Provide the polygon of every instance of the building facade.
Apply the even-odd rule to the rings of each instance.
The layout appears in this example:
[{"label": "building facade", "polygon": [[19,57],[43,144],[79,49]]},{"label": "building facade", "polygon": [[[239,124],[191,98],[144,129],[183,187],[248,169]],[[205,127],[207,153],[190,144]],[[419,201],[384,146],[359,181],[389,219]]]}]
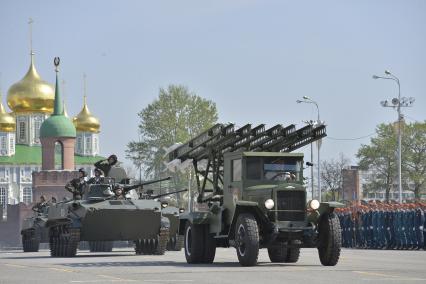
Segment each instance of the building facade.
[{"label": "building facade", "polygon": [[[42,152],[41,129],[43,124],[51,118],[54,113],[55,95],[55,90],[53,86],[42,79],[35,68],[33,51],[31,57],[29,69],[23,78],[9,88],[7,95],[7,104],[11,111],[7,112],[1,100],[0,103],[0,203],[4,208],[8,204],[17,204],[22,202],[28,204],[34,202],[33,172],[38,172],[42,170]],[[94,162],[104,158],[99,155],[99,139],[100,125],[99,120],[90,113],[84,95],[84,102],[81,112],[72,119],[65,116],[64,102],[60,100],[55,102],[62,105],[62,113],[65,117],[75,128],[76,136],[72,145],[73,161],[71,171],[82,167],[91,174]],[[55,141],[53,151],[54,170],[63,170],[63,155],[62,150],[67,146],[64,141]]]}]

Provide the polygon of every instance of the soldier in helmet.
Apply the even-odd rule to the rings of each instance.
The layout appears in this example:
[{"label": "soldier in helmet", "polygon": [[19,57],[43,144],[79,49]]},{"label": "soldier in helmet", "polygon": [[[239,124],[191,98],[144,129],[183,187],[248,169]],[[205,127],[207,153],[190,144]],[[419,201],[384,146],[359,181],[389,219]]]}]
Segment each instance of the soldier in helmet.
[{"label": "soldier in helmet", "polygon": [[115,199],[121,200],[126,198],[125,197],[124,189],[123,185],[119,184],[117,184],[116,186],[115,184],[114,191],[113,189],[115,195],[114,198]]},{"label": "soldier in helmet", "polygon": [[79,177],[72,180],[65,185],[65,189],[72,193],[73,195],[73,199],[76,200],[80,200],[82,197],[84,193],[84,188],[86,184],[86,180],[85,179],[87,175],[84,169],[80,167],[79,172]]},{"label": "soldier in helmet", "polygon": [[95,176],[90,178],[87,183],[90,184],[99,184],[103,183],[103,179],[104,181],[102,174],[102,170],[98,169],[100,168],[95,168],[94,172]]},{"label": "soldier in helmet", "polygon": [[35,204],[32,208],[32,210],[38,213],[42,213],[44,208],[48,205],[47,204],[46,199],[44,195],[41,195],[40,197],[40,201]]},{"label": "soldier in helmet", "polygon": [[116,155],[112,154],[107,159],[98,161],[94,165],[95,167],[103,171],[104,175],[107,177],[112,166],[114,166],[117,162],[118,160]]}]

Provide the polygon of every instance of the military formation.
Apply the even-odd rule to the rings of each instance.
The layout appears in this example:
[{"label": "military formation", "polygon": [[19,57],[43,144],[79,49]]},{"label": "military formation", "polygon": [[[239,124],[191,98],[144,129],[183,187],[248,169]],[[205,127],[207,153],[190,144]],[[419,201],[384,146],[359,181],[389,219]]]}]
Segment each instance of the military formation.
[{"label": "military formation", "polygon": [[373,202],[363,205],[355,205],[338,209],[337,212],[342,230],[342,246],[348,248],[373,249],[415,250],[426,249],[426,203],[420,203],[390,204]]}]

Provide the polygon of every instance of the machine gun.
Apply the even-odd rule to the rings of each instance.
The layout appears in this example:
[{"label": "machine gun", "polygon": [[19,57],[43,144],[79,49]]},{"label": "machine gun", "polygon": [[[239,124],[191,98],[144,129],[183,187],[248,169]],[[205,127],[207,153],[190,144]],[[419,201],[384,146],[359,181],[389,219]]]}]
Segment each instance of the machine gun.
[{"label": "machine gun", "polygon": [[[195,172],[197,187],[199,193],[198,202],[206,201],[209,197],[204,197],[205,191],[212,191],[206,188],[207,181],[211,184],[213,188],[212,196],[223,194],[223,190],[224,174],[223,170],[225,153],[241,151],[256,152],[290,152],[309,144],[326,136],[326,128],[324,124],[308,125],[297,130],[294,124],[285,127],[279,124],[266,130],[264,123],[254,127],[249,123],[240,128],[236,128],[234,124],[217,124],[209,129],[183,144],[169,153],[169,164],[175,163],[179,164],[189,160],[193,164]],[[207,161],[206,164],[201,161]]]},{"label": "machine gun", "polygon": [[134,189],[140,188],[143,189],[143,186],[152,184],[157,183],[168,180],[172,179],[170,178],[172,177],[169,177],[165,178],[159,179],[147,181],[138,184],[132,185],[123,185],[123,194],[125,194]]}]

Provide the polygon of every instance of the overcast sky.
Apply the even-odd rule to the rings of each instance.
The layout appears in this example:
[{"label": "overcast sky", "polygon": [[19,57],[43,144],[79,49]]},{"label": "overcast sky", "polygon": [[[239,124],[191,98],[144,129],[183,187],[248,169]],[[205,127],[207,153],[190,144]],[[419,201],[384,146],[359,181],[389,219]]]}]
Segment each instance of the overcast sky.
[{"label": "overcast sky", "polygon": [[[397,85],[391,80],[373,80],[371,76],[389,69],[400,78],[402,96],[417,98],[413,108],[403,109],[408,122],[426,120],[426,1],[369,1],[249,1],[172,1],[34,1],[0,0],[0,65],[2,93],[6,94],[9,87],[23,77],[29,66],[29,39],[28,18],[34,18],[33,32],[36,67],[43,78],[53,84],[54,78],[53,57],[61,56],[61,79],[66,80],[64,92],[69,115],[75,115],[81,110],[83,93],[83,73],[87,74],[88,107],[101,121],[101,154],[115,153],[123,159],[126,144],[137,137],[138,112],[157,97],[159,88],[172,84],[183,84],[196,93],[217,103],[220,122],[234,122],[238,125],[264,123],[270,126],[278,123],[303,125],[303,120],[316,119],[316,108],[312,105],[295,103],[298,98],[309,96],[318,102],[322,121],[326,122],[329,137],[324,140],[322,148],[322,159],[336,158],[341,151],[356,163],[355,154],[361,143],[368,143],[370,138],[338,141],[330,138],[355,138],[373,134],[378,123],[394,121],[397,116],[394,110],[380,106],[380,100],[397,96]],[[302,150],[309,154],[309,146]]]}]

